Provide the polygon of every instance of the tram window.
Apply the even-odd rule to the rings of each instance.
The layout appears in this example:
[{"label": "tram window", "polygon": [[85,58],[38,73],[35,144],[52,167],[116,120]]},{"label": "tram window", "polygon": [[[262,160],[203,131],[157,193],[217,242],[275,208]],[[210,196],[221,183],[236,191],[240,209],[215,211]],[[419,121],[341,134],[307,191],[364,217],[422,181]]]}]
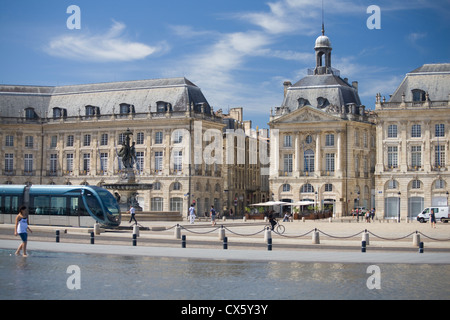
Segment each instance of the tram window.
[{"label": "tram window", "polygon": [[118,208],[116,200],[112,194],[108,191],[98,191],[98,193],[103,203],[111,214],[115,216],[120,214],[119,208]]},{"label": "tram window", "polygon": [[102,208],[96,197],[90,192],[86,192],[85,196],[86,198],[86,202],[89,210],[96,216],[102,219],[104,218],[104,216]]},{"label": "tram window", "polygon": [[66,201],[66,197],[52,197],[51,200],[51,214],[54,215],[66,215],[67,211],[66,206],[67,208]]},{"label": "tram window", "polygon": [[17,196],[5,196],[4,199],[4,212],[2,213],[9,214],[16,214],[18,213],[19,203],[19,197]]},{"label": "tram window", "polygon": [[32,209],[34,209],[34,214],[39,215],[50,215],[51,213],[50,201],[50,197],[46,196],[36,196],[34,197],[33,197],[31,202],[32,204]]}]

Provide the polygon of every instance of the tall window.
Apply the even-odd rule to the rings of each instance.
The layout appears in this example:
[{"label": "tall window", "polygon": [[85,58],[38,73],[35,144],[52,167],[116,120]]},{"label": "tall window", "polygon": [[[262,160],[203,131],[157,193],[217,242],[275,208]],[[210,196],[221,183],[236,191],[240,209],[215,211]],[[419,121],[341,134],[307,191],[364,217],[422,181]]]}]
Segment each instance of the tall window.
[{"label": "tall window", "polygon": [[420,168],[421,166],[421,146],[411,146],[411,166]]},{"label": "tall window", "polygon": [[155,144],[162,144],[163,142],[163,132],[156,132],[155,137]]},{"label": "tall window", "polygon": [[158,171],[162,171],[163,169],[163,152],[155,152],[155,170]]},{"label": "tall window", "polygon": [[328,146],[334,146],[334,134],[327,134],[326,137],[325,145]]},{"label": "tall window", "polygon": [[441,145],[437,145],[439,146],[435,146],[435,167],[439,168],[441,167],[445,167],[445,146]]},{"label": "tall window", "polygon": [[90,146],[91,144],[91,136],[90,134],[86,134],[85,136],[84,134],[83,145],[84,146]]},{"label": "tall window", "polygon": [[57,172],[58,155],[56,154],[51,154],[50,157],[50,174],[56,174]]},{"label": "tall window", "polygon": [[163,198],[157,197],[151,199],[151,211],[163,211]]},{"label": "tall window", "polygon": [[172,136],[173,138],[173,143],[176,144],[182,143],[183,137],[183,132],[182,130],[178,130],[174,132]]},{"label": "tall window", "polygon": [[388,147],[388,167],[391,168],[397,168],[398,166],[398,147],[396,146],[390,146],[392,147]]},{"label": "tall window", "polygon": [[182,163],[183,155],[182,151],[175,151],[174,154],[174,171],[177,172],[182,171]]},{"label": "tall window", "polygon": [[314,151],[310,150],[306,150],[304,154],[304,171],[307,172],[314,172],[315,168],[314,159],[315,159],[314,155]]},{"label": "tall window", "polygon": [[67,138],[66,146],[69,147],[73,147],[74,145],[74,136],[72,135],[68,135]]},{"label": "tall window", "polygon": [[5,172],[8,173],[12,173],[14,169],[14,154],[5,154]]},{"label": "tall window", "polygon": [[91,156],[88,152],[88,154],[84,154],[83,157],[83,171],[86,173],[90,172],[91,167],[90,166]]},{"label": "tall window", "polygon": [[144,134],[143,132],[139,132],[137,135],[136,144],[140,145],[144,144]]},{"label": "tall window", "polygon": [[137,152],[136,155],[136,167],[139,173],[143,173],[144,169],[144,152]]},{"label": "tall window", "polygon": [[291,191],[291,187],[290,184],[283,184],[282,189],[283,192],[289,192]]},{"label": "tall window", "polygon": [[102,172],[105,173],[108,171],[108,153],[101,153],[100,156],[100,167]]},{"label": "tall window", "polygon": [[397,138],[397,129],[398,129],[397,125],[389,125],[388,128],[388,138]]},{"label": "tall window", "polygon": [[426,100],[426,96],[425,91],[418,89],[414,89],[413,91],[412,89],[413,101],[414,102],[422,102]]},{"label": "tall window", "polygon": [[66,168],[67,172],[72,173],[73,171],[74,155],[75,154],[67,154],[66,157]]},{"label": "tall window", "polygon": [[14,145],[14,136],[8,135],[6,137],[6,141],[5,146],[9,147],[13,147]]},{"label": "tall window", "polygon": [[445,125],[443,124],[436,124],[435,127],[435,136],[438,137],[445,137]]},{"label": "tall window", "polygon": [[109,138],[108,134],[102,134],[101,137],[100,145],[103,146],[107,146],[108,144],[108,138]]},{"label": "tall window", "polygon": [[293,171],[293,155],[291,154],[285,154],[284,157],[284,172],[287,173],[292,173]]},{"label": "tall window", "polygon": [[288,135],[285,135],[284,138],[284,147],[292,147],[292,136]]},{"label": "tall window", "polygon": [[335,170],[335,154],[333,153],[327,153],[326,156],[326,165],[325,167],[326,171],[330,172],[334,172]]},{"label": "tall window", "polygon": [[25,139],[25,147],[28,148],[33,148],[34,144],[34,140],[33,136],[26,136]]},{"label": "tall window", "polygon": [[421,137],[421,125],[417,124],[412,126],[411,137]]},{"label": "tall window", "polygon": [[25,154],[24,157],[24,172],[27,173],[32,173],[33,171],[33,154]]}]

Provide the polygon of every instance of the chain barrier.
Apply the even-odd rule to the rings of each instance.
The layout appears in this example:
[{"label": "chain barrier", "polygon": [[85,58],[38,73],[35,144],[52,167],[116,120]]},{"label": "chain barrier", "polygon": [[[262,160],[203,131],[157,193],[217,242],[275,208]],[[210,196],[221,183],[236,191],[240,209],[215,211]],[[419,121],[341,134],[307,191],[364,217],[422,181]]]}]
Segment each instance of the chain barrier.
[{"label": "chain barrier", "polygon": [[[342,236],[332,235],[315,228],[303,234],[297,235],[289,235],[281,234],[275,231],[271,231],[283,238],[301,238],[306,236],[316,231],[328,237],[338,239],[348,239],[356,237],[361,234],[366,232],[378,239],[389,241],[393,241],[402,240],[406,238],[410,237],[414,234],[419,234],[431,240],[436,241],[450,241],[450,238],[444,239],[440,239],[431,237],[419,231],[415,231],[401,237],[393,238],[383,237],[376,234],[366,229],[362,231],[352,235],[346,236]],[[237,236],[241,236],[245,237],[250,236],[254,236],[264,232],[268,226],[264,226],[262,230],[249,234],[238,233],[225,226],[210,227],[213,229],[205,232],[198,232],[194,231],[190,228],[179,225],[173,225],[175,226],[162,230],[156,230],[156,232],[161,231],[168,231],[176,227],[180,227],[188,232],[196,234],[208,234],[223,228],[227,231]]]}]

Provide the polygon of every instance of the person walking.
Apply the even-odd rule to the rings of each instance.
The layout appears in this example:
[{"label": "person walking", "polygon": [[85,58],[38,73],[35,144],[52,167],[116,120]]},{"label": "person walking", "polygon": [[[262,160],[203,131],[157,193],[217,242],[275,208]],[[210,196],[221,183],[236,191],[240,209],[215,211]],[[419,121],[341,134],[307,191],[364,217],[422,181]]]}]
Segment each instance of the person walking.
[{"label": "person walking", "polygon": [[189,214],[190,224],[194,224],[196,216],[195,215],[195,205],[193,204],[191,204],[191,207],[189,209]]},{"label": "person walking", "polygon": [[212,204],[210,212],[210,216],[212,224],[212,226],[215,226],[216,224],[216,220],[215,222],[216,216],[216,212],[213,205]]},{"label": "person walking", "polygon": [[21,238],[22,242],[14,254],[19,255],[21,250],[23,251],[23,257],[27,257],[27,248],[28,232],[29,230],[32,234],[32,230],[29,228],[28,221],[28,213],[27,208],[26,206],[22,206],[19,208],[19,212],[15,220],[15,236],[19,235]]},{"label": "person walking", "polygon": [[132,206],[131,204],[130,209],[127,213],[131,215],[129,223],[131,223],[134,219],[136,226],[138,223],[135,217],[135,209],[133,205]]},{"label": "person walking", "polygon": [[431,209],[430,218],[431,227],[434,228],[436,228],[436,218],[434,210],[435,209]]}]

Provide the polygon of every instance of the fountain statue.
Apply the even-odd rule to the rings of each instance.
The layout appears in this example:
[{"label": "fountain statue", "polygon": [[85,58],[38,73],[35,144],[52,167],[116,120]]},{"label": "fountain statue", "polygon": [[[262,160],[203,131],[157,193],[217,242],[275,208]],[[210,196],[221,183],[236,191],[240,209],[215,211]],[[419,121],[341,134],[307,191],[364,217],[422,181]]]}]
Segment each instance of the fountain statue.
[{"label": "fountain statue", "polygon": [[152,184],[147,184],[137,183],[135,173],[134,167],[137,161],[136,157],[135,142],[131,142],[131,137],[133,134],[129,128],[127,131],[123,133],[125,138],[122,143],[122,147],[118,154],[121,159],[123,167],[120,172],[120,177],[118,182],[114,184],[105,184],[103,187],[109,190],[112,190],[118,202],[122,212],[125,212],[129,210],[130,206],[134,207],[136,211],[142,211],[142,207],[139,205],[137,197],[139,190],[151,190],[153,186]]}]

